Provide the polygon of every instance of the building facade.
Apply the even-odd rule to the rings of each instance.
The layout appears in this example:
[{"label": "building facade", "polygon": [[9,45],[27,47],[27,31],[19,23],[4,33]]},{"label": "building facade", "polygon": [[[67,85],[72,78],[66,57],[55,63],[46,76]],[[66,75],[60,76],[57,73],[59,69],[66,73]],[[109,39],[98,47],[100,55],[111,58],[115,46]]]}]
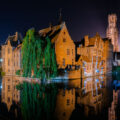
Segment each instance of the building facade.
[{"label": "building facade", "polygon": [[[21,45],[22,39],[21,33],[20,35],[17,31],[15,34],[16,35],[10,36],[9,35],[4,45],[3,44],[1,49],[2,61],[2,67],[3,73],[4,71],[6,75],[14,75],[16,71],[17,68],[20,67],[20,64],[15,62],[20,62],[19,56],[20,58],[20,52],[19,54],[17,49],[16,51],[16,48],[20,43]],[[15,60],[18,59],[17,61]]]},{"label": "building facade", "polygon": [[40,30],[39,33],[40,35],[46,37],[44,36],[49,36],[49,39],[50,37],[52,43],[54,43],[55,47],[56,59],[58,66],[59,69],[65,69],[67,67],[71,67],[69,66],[75,65],[75,46],[74,42],[71,38],[67,29],[65,22],[62,22],[62,23],[56,26],[51,26],[48,28]]},{"label": "building facade", "polygon": [[110,39],[111,39],[112,44],[113,46],[113,50],[114,52],[118,52],[119,51],[118,40],[118,35],[117,22],[117,18],[116,14],[112,14],[108,15],[108,26],[106,32],[106,37]]},{"label": "building facade", "polygon": [[[112,45],[109,39],[103,40],[98,33],[94,36],[95,37],[90,38],[87,36],[85,36],[83,40],[82,40],[80,44],[79,42],[79,47],[77,49],[77,54],[81,56],[79,58],[77,62],[76,60],[76,64],[80,64],[81,68],[83,72],[83,77],[86,76],[93,76],[106,73],[109,71],[107,70],[111,71],[112,69],[112,60],[113,60],[111,56],[112,52]],[[81,64],[82,61],[82,66]]]}]

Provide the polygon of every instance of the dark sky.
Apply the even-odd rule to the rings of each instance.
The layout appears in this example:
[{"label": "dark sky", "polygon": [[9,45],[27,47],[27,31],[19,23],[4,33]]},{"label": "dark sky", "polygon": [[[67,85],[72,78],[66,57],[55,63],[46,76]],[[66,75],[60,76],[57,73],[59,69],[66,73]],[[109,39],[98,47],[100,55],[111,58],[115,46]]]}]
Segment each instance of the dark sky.
[{"label": "dark sky", "polygon": [[[9,0],[7,1],[3,0],[5,1],[0,3],[0,40],[1,42],[6,40],[6,39],[9,34],[11,35],[15,33],[16,31],[21,32],[24,36],[27,29],[33,27],[37,30],[48,27],[50,22],[54,23],[52,24],[57,24],[59,15],[59,9],[62,8],[62,12],[63,20],[65,21],[71,36],[73,40],[78,41],[82,38],[87,34],[91,36],[95,35],[97,31],[98,32],[99,32],[102,37],[105,37],[105,33],[107,25],[107,15],[110,13],[116,13],[118,17],[118,23],[120,23],[120,0],[69,0],[37,0],[39,1],[34,0],[30,1],[24,0],[17,0],[13,1]],[[120,25],[120,24],[118,24],[118,29]]]}]

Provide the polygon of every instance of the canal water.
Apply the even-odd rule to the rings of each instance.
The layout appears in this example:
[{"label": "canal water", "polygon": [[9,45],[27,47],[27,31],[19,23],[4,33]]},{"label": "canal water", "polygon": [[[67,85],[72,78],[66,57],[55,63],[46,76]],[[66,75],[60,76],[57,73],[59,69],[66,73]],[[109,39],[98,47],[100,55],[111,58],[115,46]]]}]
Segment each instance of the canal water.
[{"label": "canal water", "polygon": [[4,76],[0,82],[0,120],[115,120],[119,119],[120,115],[119,114],[119,102],[120,104],[119,96],[120,92],[119,87],[119,81],[117,77],[116,78],[109,74],[110,75],[105,75],[94,77],[84,79],[80,79],[62,80],[55,80],[51,82],[44,84],[26,82],[21,83],[19,77],[9,76]]}]

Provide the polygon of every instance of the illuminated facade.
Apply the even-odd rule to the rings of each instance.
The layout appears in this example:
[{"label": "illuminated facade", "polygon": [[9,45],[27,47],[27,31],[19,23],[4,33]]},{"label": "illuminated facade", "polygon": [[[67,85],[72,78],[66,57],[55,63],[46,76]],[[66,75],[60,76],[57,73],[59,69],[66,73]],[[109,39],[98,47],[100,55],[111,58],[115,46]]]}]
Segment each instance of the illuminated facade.
[{"label": "illuminated facade", "polygon": [[50,26],[49,28],[43,29],[39,31],[39,34],[44,37],[46,36],[50,36],[48,37],[52,40],[50,41],[55,44],[56,62],[57,60],[58,68],[62,68],[63,69],[70,66],[75,65],[75,46],[74,42],[71,38],[67,29],[65,22],[63,22],[59,25],[55,26]]},{"label": "illuminated facade", "polygon": [[83,76],[91,76],[107,73],[109,70],[109,73],[112,69],[112,60],[113,60],[111,56],[112,56],[113,52],[112,51],[112,45],[109,39],[102,39],[98,33],[94,36],[95,37],[90,38],[87,36],[85,36],[83,40],[79,43],[79,47],[77,49],[77,54],[81,56],[79,58],[76,62],[77,66],[78,64],[80,65],[83,72]]},{"label": "illuminated facade", "polygon": [[72,89],[68,89],[70,90],[64,89],[66,90],[62,89],[59,89],[59,91],[57,97],[56,105],[55,114],[55,119],[60,120],[69,120],[73,111],[75,108],[75,89],[74,88]]},{"label": "illuminated facade", "polygon": [[13,101],[17,103],[18,102],[20,101],[20,90],[19,92],[16,88],[16,85],[19,84],[19,79],[15,78],[14,78],[11,76],[5,76],[4,78],[3,76],[2,83],[2,96],[1,101],[4,103],[6,103],[8,110],[9,111],[11,107],[11,106],[13,103]]},{"label": "illuminated facade", "polygon": [[117,116],[117,112],[116,114],[118,102],[118,95],[120,91],[118,89],[117,91],[113,90],[113,100],[110,107],[109,106],[108,113],[108,120],[114,120],[118,119]]},{"label": "illuminated facade", "polygon": [[113,51],[116,52],[120,51],[119,50],[118,41],[118,35],[117,22],[117,18],[116,14],[111,14],[109,15],[108,16],[108,27],[106,33],[106,37],[110,39],[111,39],[113,47]]},{"label": "illuminated facade", "polygon": [[2,64],[2,68],[6,75],[14,75],[16,71],[17,68],[20,68],[20,63],[19,65],[20,59],[20,50],[18,53],[18,50],[15,50],[18,45],[21,44],[21,39],[22,41],[21,33],[20,35],[17,31],[16,34],[12,36],[8,36],[8,38],[5,43],[6,44],[2,45],[1,52],[3,61]]}]

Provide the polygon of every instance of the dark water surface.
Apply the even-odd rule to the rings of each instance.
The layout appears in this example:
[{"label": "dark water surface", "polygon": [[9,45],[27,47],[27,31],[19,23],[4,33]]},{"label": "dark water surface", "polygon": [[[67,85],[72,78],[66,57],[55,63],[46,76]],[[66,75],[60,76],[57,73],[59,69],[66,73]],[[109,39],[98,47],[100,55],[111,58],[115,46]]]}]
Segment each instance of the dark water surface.
[{"label": "dark water surface", "polygon": [[[0,104],[0,120],[34,120],[115,120],[119,119],[119,108],[120,108],[118,103],[120,103],[119,96],[120,92],[119,87],[119,81],[116,81],[117,78],[113,78],[112,75],[106,75],[108,76],[102,75],[104,76],[99,76],[92,78],[87,78],[82,80],[82,82],[81,83],[81,79],[67,80],[57,80],[48,84],[42,84],[30,83],[24,82],[23,84],[19,84],[21,78],[12,76],[7,76],[3,77],[0,83],[0,95],[1,99]],[[118,89],[114,87],[115,84],[118,85]],[[18,84],[17,89],[16,88],[16,84],[17,86]]]}]

